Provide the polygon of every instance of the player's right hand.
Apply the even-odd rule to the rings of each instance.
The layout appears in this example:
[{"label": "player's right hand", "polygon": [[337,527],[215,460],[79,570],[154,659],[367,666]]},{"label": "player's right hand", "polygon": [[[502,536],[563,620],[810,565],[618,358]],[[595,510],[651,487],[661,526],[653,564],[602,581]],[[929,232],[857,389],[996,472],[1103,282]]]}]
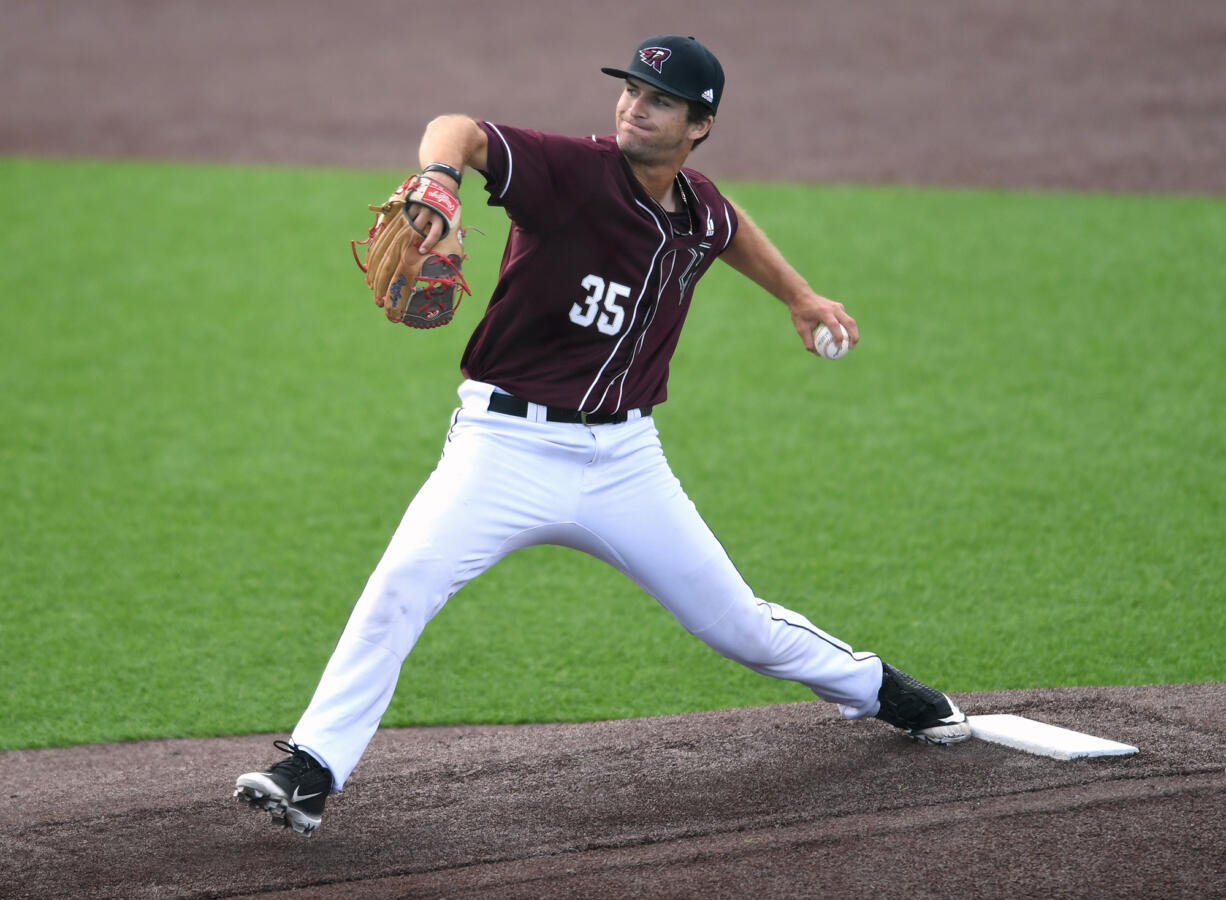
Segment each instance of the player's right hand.
[{"label": "player's right hand", "polygon": [[807,351],[818,355],[813,332],[824,323],[834,334],[838,334],[840,325],[846,330],[850,340],[850,347],[854,348],[859,340],[859,331],[856,321],[846,312],[843,304],[810,292],[799,300],[788,305],[793,323]]}]

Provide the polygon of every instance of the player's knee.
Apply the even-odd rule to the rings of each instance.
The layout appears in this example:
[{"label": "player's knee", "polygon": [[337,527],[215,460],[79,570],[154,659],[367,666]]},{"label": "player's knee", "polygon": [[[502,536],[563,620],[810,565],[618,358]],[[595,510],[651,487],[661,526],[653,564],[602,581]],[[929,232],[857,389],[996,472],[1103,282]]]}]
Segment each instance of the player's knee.
[{"label": "player's knee", "polygon": [[732,608],[718,621],[695,635],[720,654],[739,663],[752,666],[764,666],[775,661],[776,650],[772,639],[769,612],[756,601],[752,604],[738,604]]},{"label": "player's knee", "polygon": [[415,555],[401,558],[393,564],[379,566],[368,582],[356,609],[372,629],[405,628],[417,632],[439,611],[453,591],[451,587],[454,581],[454,565],[438,556],[430,555]]}]

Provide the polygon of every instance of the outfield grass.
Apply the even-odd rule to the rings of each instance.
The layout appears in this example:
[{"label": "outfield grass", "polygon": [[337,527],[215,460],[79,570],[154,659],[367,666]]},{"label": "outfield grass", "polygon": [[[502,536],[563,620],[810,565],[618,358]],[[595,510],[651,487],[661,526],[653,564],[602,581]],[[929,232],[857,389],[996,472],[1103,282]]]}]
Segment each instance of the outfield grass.
[{"label": "outfield grass", "polygon": [[[844,362],[821,362],[801,352],[782,308],[720,264],[702,285],[657,420],[675,470],[758,593],[796,608],[830,631],[953,690],[1220,680],[1226,575],[1222,556],[1226,375],[1223,365],[1226,203],[1219,199],[725,184],[819,289],[844,301],[861,324],[863,344]],[[134,738],[288,730],[301,712],[356,596],[414,490],[433,467],[455,398],[458,356],[494,282],[506,223],[474,182],[465,186],[466,220],[489,233],[469,239],[473,291],[450,328],[424,334],[386,325],[365,294],[347,247],[397,177],[390,173],[10,160],[0,161],[3,405],[0,409],[0,685],[0,749]],[[459,594],[430,626],[406,668],[385,724],[599,719],[806,699],[806,690],[755,675],[715,656],[612,570],[571,551],[540,547],[509,558]]]}]

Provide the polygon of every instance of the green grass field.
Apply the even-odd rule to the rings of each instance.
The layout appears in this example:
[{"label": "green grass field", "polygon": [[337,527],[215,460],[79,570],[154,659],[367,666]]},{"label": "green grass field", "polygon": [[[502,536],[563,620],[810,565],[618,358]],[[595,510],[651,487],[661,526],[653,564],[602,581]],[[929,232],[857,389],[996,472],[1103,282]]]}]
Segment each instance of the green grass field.
[{"label": "green grass field", "polygon": [[[862,327],[863,343],[847,360],[829,364],[802,353],[783,307],[720,264],[702,284],[657,422],[675,470],[758,594],[793,607],[860,649],[871,649],[950,691],[1221,680],[1226,611],[1224,530],[1226,201],[1206,198],[731,184],[725,184],[820,291],[844,301]],[[493,285],[506,225],[473,178],[465,187],[466,222],[486,229],[468,241],[473,292],[447,330],[420,333],[386,324],[370,301],[346,244],[370,224],[364,204],[385,198],[396,173],[11,160],[0,160],[3,404],[0,408],[0,748],[286,730],[297,720],[363,583],[417,486],[433,468],[455,399],[459,355]],[[574,552],[542,547],[509,558],[458,595],[432,624],[408,662],[385,724],[603,719],[807,699],[807,690],[758,676],[714,655],[617,574]]]}]

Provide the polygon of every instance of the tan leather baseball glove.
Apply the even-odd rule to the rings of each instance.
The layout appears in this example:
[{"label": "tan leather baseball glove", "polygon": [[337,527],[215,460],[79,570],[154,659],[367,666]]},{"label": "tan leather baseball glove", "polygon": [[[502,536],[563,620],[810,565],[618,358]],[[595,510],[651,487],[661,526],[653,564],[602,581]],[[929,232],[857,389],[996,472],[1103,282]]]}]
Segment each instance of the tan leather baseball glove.
[{"label": "tan leather baseball glove", "polygon": [[[373,292],[374,302],[383,309],[388,320],[412,327],[426,329],[449,324],[463,294],[471,293],[461,271],[462,261],[467,258],[463,248],[465,230],[460,223],[460,202],[455,193],[427,176],[415,174],[409,177],[382,205],[368,207],[378,213],[365,241],[351,241],[354,258],[366,275],[366,282]],[[408,218],[411,208],[422,205],[440,214],[445,220],[444,235],[428,254],[421,254],[418,249],[423,237]],[[366,246],[364,261],[359,255],[357,245]]]}]

